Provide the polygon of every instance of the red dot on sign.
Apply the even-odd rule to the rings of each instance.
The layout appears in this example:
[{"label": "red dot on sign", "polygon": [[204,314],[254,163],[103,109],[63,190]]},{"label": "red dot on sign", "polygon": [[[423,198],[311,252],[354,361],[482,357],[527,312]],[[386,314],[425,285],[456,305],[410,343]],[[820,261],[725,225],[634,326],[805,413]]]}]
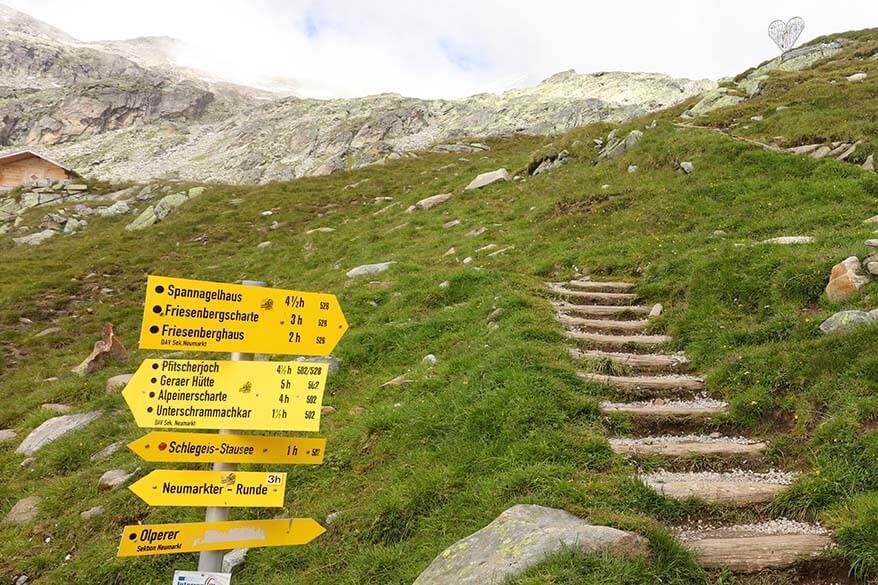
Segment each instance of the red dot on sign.
[{"label": "red dot on sign", "polygon": [[162,451],[166,450],[167,446],[168,445],[164,442],[162,442],[158,445],[158,449]]}]

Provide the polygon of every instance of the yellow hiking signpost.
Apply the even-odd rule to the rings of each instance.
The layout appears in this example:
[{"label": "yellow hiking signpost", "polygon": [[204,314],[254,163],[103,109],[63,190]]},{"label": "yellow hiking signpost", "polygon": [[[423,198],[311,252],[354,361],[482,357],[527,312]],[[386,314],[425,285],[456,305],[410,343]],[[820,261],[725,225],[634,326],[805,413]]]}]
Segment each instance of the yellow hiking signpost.
[{"label": "yellow hiking signpost", "polygon": [[213,471],[172,470],[155,470],[131,485],[129,489],[150,506],[195,506],[240,507],[254,506],[265,507],[283,507],[286,483],[286,473],[269,472]]},{"label": "yellow hiking signpost", "polygon": [[143,362],[122,393],[140,427],[151,428],[311,431],[319,431],[320,412],[328,366],[320,363],[150,359]]},{"label": "yellow hiking signpost", "polygon": [[206,462],[290,464],[319,464],[323,462],[326,440],[318,438],[282,437],[269,437],[249,435],[223,435],[199,433],[178,433],[162,431],[154,431],[129,443],[128,447],[146,461],[155,462],[201,463]]},{"label": "yellow hiking signpost", "polygon": [[238,352],[327,356],[349,328],[336,297],[330,294],[297,291],[156,276],[149,276],[139,347],[143,349]]},{"label": "yellow hiking signpost", "polygon": [[294,519],[254,520],[148,525],[131,525],[124,528],[117,556],[122,557],[208,551],[218,551],[241,548],[299,545],[307,544],[326,530],[311,518],[296,518]]},{"label": "yellow hiking signpost", "polygon": [[[308,356],[328,356],[349,327],[334,295],[268,288],[262,282],[244,281],[239,285],[149,275],[139,348],[232,353],[231,360],[145,359],[122,392],[139,428],[161,428],[129,443],[129,448],[148,462],[212,463],[212,470],[154,470],[128,488],[150,506],[206,506],[205,522],[125,526],[117,556],[131,556],[199,552],[198,571],[219,573],[227,549],[306,544],[326,531],[312,518],[228,521],[230,507],[283,507],[287,473],[238,471],[237,464],[322,464],[327,440],[320,438],[240,435],[239,430],[294,431],[318,431],[328,367],[326,363],[253,361],[256,353]],[[220,433],[168,432],[172,430],[218,429]]]}]

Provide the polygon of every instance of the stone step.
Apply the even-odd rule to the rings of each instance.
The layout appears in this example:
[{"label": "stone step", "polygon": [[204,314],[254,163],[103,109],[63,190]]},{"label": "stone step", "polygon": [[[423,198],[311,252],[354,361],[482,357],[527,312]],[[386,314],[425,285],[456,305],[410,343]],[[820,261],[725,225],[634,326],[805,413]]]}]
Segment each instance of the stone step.
[{"label": "stone step", "polygon": [[638,295],[631,293],[599,292],[583,291],[570,289],[556,284],[550,284],[548,289],[552,292],[575,300],[580,304],[628,305],[631,305],[638,297]]},{"label": "stone step", "polygon": [[607,384],[625,390],[675,390],[698,391],[703,390],[705,386],[704,380],[695,376],[679,374],[656,376],[619,376],[600,374],[588,372],[576,372],[579,376],[589,381]]},{"label": "stone step", "polygon": [[668,457],[718,456],[760,455],[767,447],[766,443],[738,437],[687,435],[681,436],[668,436],[637,438],[613,438],[609,439],[610,446],[616,453],[624,455],[654,455]]},{"label": "stone step", "polygon": [[609,305],[575,304],[561,301],[552,303],[556,310],[591,317],[615,317],[632,316],[649,315],[654,307],[639,305],[626,305],[622,306],[614,305]]},{"label": "stone step", "polygon": [[565,325],[578,327],[586,329],[609,331],[638,332],[644,331],[649,326],[649,321],[644,319],[640,320],[622,320],[600,319],[592,319],[572,316],[567,314],[562,313],[557,316],[558,321]]},{"label": "stone step", "polygon": [[614,292],[623,292],[633,290],[636,286],[634,283],[621,281],[603,281],[581,280],[569,280],[568,285],[579,289],[595,291]]},{"label": "stone step", "polygon": [[681,400],[659,399],[648,401],[626,402],[628,403],[603,402],[599,405],[601,412],[605,414],[616,413],[624,413],[636,417],[655,417],[666,416],[679,417],[708,416],[727,413],[728,409],[727,402],[703,398],[697,398],[693,400]]},{"label": "stone step", "polygon": [[681,534],[679,538],[688,549],[692,550],[701,565],[706,568],[715,569],[727,568],[734,573],[752,573],[769,569],[784,569],[819,556],[831,548],[833,542],[831,533],[819,526],[799,523],[782,519],[754,525],[731,526],[718,529],[705,529]]},{"label": "stone step", "polygon": [[628,347],[639,348],[646,348],[666,344],[672,341],[672,337],[665,335],[611,335],[596,333],[573,331],[568,331],[566,336],[579,342],[584,342],[593,346],[611,348],[624,348]]},{"label": "stone step", "polygon": [[687,370],[689,366],[689,359],[683,354],[642,354],[618,352],[611,352],[600,350],[581,350],[570,347],[569,352],[572,359],[577,360],[607,360],[636,370],[653,372],[678,370],[679,371]]},{"label": "stone step", "polygon": [[785,489],[796,479],[796,473],[776,472],[761,473],[739,470],[727,472],[686,472],[674,473],[661,470],[657,472],[638,476],[641,481],[661,495],[680,500],[695,497],[711,504],[741,507],[768,502]]}]

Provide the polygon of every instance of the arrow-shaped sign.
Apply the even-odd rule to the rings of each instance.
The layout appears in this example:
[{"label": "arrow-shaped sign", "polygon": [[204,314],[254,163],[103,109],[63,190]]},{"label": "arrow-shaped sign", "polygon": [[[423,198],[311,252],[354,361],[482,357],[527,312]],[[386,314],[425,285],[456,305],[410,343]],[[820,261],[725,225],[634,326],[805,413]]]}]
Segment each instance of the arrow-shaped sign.
[{"label": "arrow-shaped sign", "polygon": [[148,359],[143,362],[122,393],[139,427],[146,428],[154,427],[196,429],[319,431],[320,412],[328,366],[320,363],[193,360],[168,360]]},{"label": "arrow-shaped sign", "polygon": [[119,557],[151,555],[261,547],[299,545],[307,544],[326,530],[312,518],[292,519],[256,520],[146,525],[131,525],[124,528],[118,552]]},{"label": "arrow-shaped sign", "polygon": [[139,348],[147,349],[310,355],[327,356],[349,328],[336,297],[330,294],[228,284],[149,275]]},{"label": "arrow-shaped sign", "polygon": [[153,431],[127,445],[145,461],[154,462],[199,463],[206,462],[291,464],[319,464],[323,462],[326,440],[322,438],[272,437],[249,435],[210,434],[200,433],[178,433],[159,431]]},{"label": "arrow-shaped sign", "polygon": [[255,506],[260,507],[283,507],[287,473],[273,472],[210,471],[173,470],[155,470],[131,485],[129,489],[150,506],[192,506],[237,507]]}]

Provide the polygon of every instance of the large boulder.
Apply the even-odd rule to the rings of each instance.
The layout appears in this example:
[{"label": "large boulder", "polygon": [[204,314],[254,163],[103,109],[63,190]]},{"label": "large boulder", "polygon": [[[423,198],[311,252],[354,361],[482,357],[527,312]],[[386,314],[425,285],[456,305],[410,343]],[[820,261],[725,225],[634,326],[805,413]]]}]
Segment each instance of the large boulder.
[{"label": "large boulder", "polygon": [[480,174],[467,185],[465,189],[468,190],[472,190],[481,188],[497,182],[510,182],[510,177],[508,172],[504,167],[495,171]]},{"label": "large boulder", "polygon": [[598,159],[613,160],[621,156],[642,141],[643,137],[643,132],[639,130],[633,130],[622,140],[618,139],[615,130],[608,135],[607,144],[599,154]]},{"label": "large boulder", "polygon": [[499,584],[551,555],[570,549],[624,556],[640,556],[648,554],[647,541],[638,535],[609,527],[591,525],[566,511],[534,505],[516,505],[506,511],[484,528],[452,545],[440,554],[416,580],[413,585],[486,585]]},{"label": "large boulder", "polygon": [[874,323],[878,323],[878,309],[870,311],[847,310],[839,312],[826,319],[818,328],[825,333],[832,333],[844,331],[860,326]]},{"label": "large boulder", "polygon": [[15,238],[12,240],[18,245],[28,245],[35,246],[55,236],[58,232],[52,229],[48,229],[32,234]]},{"label": "large boulder", "polygon": [[728,95],[728,88],[717,88],[706,93],[702,99],[691,108],[687,113],[691,116],[699,116],[707,114],[721,108],[735,105],[745,100],[742,96]]},{"label": "large boulder", "polygon": [[48,419],[31,432],[17,448],[15,453],[31,456],[45,446],[68,434],[84,428],[102,415],[102,411],[92,411],[92,412],[60,416]]},{"label": "large boulder", "polygon": [[831,273],[829,281],[825,289],[827,299],[831,302],[837,302],[846,300],[855,296],[862,287],[869,282],[869,277],[863,272],[861,264],[859,260],[856,256],[851,256],[833,267]]}]

